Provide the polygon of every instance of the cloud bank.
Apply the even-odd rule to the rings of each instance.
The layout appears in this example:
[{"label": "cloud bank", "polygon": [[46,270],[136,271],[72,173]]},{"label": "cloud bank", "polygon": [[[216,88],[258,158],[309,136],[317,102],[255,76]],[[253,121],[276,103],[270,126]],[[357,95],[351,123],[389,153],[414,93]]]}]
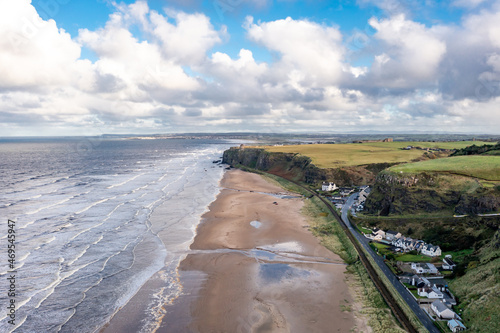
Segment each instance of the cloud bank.
[{"label": "cloud bank", "polygon": [[[216,48],[230,42],[231,32],[224,26],[216,29],[207,15],[166,9],[162,12],[153,11],[144,0],[129,5],[117,4],[105,25],[95,30],[82,29],[74,37],[58,27],[56,20],[43,20],[28,0],[0,1],[0,127],[5,135],[136,133],[259,131],[263,132],[322,131],[346,132],[372,129],[384,131],[446,131],[496,133],[500,118],[500,4],[467,13],[459,24],[424,24],[412,20],[404,8],[387,1],[381,5],[384,10],[392,9],[385,18],[373,17],[366,23],[374,33],[361,36],[364,42],[356,48],[371,55],[371,63],[361,66],[352,63],[352,40],[339,27],[302,19],[285,18],[264,22],[248,17],[242,23],[248,43],[234,58]],[[252,48],[265,48],[274,58],[264,63],[255,59]],[[474,8],[484,1],[461,1],[455,1],[454,6]],[[82,58],[83,48],[96,55],[95,61]]]}]

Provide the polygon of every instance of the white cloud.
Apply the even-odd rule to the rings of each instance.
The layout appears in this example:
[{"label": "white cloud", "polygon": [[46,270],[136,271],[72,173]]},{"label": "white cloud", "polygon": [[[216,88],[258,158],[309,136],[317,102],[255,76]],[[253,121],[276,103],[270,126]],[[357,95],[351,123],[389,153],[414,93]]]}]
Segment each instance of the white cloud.
[{"label": "white cloud", "polygon": [[424,82],[431,83],[436,79],[436,75],[441,61],[446,52],[446,43],[440,39],[439,32],[439,27],[430,29],[421,24],[406,19],[403,13],[389,19],[379,20],[373,18],[369,20],[370,24],[376,31],[374,37],[379,40],[384,44],[382,48],[386,52],[376,56],[373,66],[372,73],[378,77],[384,86],[403,88],[418,86]]},{"label": "white cloud", "polygon": [[224,35],[224,30],[220,32],[215,31],[207,16],[200,14],[188,14],[181,12],[168,12],[170,18],[175,19],[175,24],[170,23],[167,17],[152,11],[150,15],[152,34],[161,41],[163,51],[167,57],[179,63],[192,65],[202,62],[205,58],[207,52],[215,45],[221,42],[221,35]]},{"label": "white cloud", "polygon": [[456,1],[452,1],[453,6],[469,8],[474,8],[488,1],[489,0],[454,0]]},{"label": "white cloud", "polygon": [[[96,125],[104,132],[216,131],[221,130],[285,131],[322,130],[360,130],[380,127],[402,130],[428,126],[435,130],[463,130],[492,131],[497,122],[500,88],[500,9],[482,10],[464,17],[461,25],[426,25],[413,21],[403,14],[407,9],[396,6],[396,1],[386,1],[381,5],[393,15],[384,19],[371,19],[369,23],[376,31],[365,51],[373,56],[373,65],[360,67],[350,64],[339,27],[289,18],[255,23],[251,17],[244,22],[248,43],[234,56],[219,47],[230,40],[225,26],[216,31],[207,15],[168,10],[160,13],[150,9],[146,1],[119,5],[103,27],[93,30],[83,29],[73,39],[52,20],[42,20],[28,0],[0,1],[0,121],[2,129],[18,132],[25,125],[35,130],[52,127],[60,130],[59,134],[95,134]],[[94,51],[97,58],[94,62],[80,58],[81,47]],[[259,61],[259,47],[271,52],[273,61]]]},{"label": "white cloud", "polygon": [[54,20],[45,21],[39,16],[28,0],[21,0],[17,1],[0,1],[0,78],[0,88],[11,89],[17,88],[22,89],[28,88],[39,89],[45,89],[50,86],[70,84],[79,71],[84,71],[89,63],[78,61],[80,54],[80,46],[72,40],[70,35],[63,30],[58,29]]},{"label": "white cloud", "polygon": [[344,49],[342,45],[342,36],[337,28],[322,25],[305,20],[294,20],[289,17],[283,20],[267,22],[254,23],[253,18],[249,17],[245,25],[249,39],[263,45],[268,49],[279,53],[281,57],[280,62],[276,65],[277,69],[285,74],[295,69],[301,72],[303,79],[310,85],[321,85],[339,82],[342,74]]}]

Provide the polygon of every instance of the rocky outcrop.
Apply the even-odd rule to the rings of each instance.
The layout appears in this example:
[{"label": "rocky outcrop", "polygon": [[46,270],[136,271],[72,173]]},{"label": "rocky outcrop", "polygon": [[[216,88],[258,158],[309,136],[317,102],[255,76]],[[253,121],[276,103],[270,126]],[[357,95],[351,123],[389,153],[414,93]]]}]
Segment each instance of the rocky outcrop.
[{"label": "rocky outcrop", "polygon": [[384,171],[379,174],[373,187],[372,191],[365,204],[365,211],[370,214],[375,214],[384,216],[398,214],[431,213],[448,210],[453,210],[455,214],[462,214],[473,215],[492,212],[500,207],[500,197],[490,192],[486,191],[481,187],[471,193],[465,193],[461,191],[459,186],[448,186],[442,175],[431,173],[422,173],[414,175],[408,174],[400,174]]},{"label": "rocky outcrop", "polygon": [[223,155],[223,163],[236,167],[243,166],[280,175],[286,178],[305,182],[311,184],[326,180],[325,172],[311,163],[311,159],[305,156],[289,153],[272,153],[260,148],[238,148],[234,147],[225,151]]},{"label": "rocky outcrop", "polygon": [[243,166],[267,172],[281,176],[285,178],[310,184],[318,185],[324,181],[330,181],[334,182],[339,186],[364,185],[370,185],[374,183],[377,174],[382,170],[395,164],[384,163],[326,169],[319,168],[313,164],[309,157],[297,154],[289,153],[268,152],[264,149],[256,148],[240,148],[234,147],[225,151],[223,155],[223,162],[236,167]]}]

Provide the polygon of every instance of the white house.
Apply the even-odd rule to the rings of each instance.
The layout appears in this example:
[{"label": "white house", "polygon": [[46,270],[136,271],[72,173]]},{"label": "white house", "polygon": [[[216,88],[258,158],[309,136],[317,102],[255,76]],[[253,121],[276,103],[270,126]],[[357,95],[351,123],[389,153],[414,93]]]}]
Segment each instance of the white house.
[{"label": "white house", "polygon": [[427,274],[425,273],[432,274],[438,274],[438,270],[437,269],[433,264],[427,263],[411,263],[411,269],[415,271],[415,273],[420,274]]},{"label": "white house", "polygon": [[329,183],[323,182],[322,185],[322,191],[328,191],[326,192],[334,191],[339,188],[334,183],[330,182]]},{"label": "white house", "polygon": [[440,300],[436,300],[431,304],[431,308],[433,311],[437,316],[438,317],[442,319],[453,319],[456,317],[456,313],[450,309]]},{"label": "white house", "polygon": [[424,297],[426,297],[432,299],[440,299],[444,298],[444,295],[438,288],[434,287],[425,287],[421,288],[418,288],[417,292],[419,296]]},{"label": "white house", "polygon": [[442,268],[448,270],[453,270],[456,266],[456,265],[452,259],[447,257],[446,256],[443,260]]},{"label": "white house", "polygon": [[397,238],[401,238],[401,233],[395,231],[389,230],[386,233],[386,239],[390,241]]},{"label": "white house", "polygon": [[419,245],[422,241],[412,239],[409,237],[402,237],[398,238],[394,238],[392,241],[392,244],[397,247],[403,249],[403,251],[407,252],[408,251],[417,250]]},{"label": "white house", "polygon": [[447,324],[451,331],[455,333],[456,332],[458,332],[466,330],[466,328],[459,320],[453,319],[451,320],[449,320]]},{"label": "white house", "polygon": [[370,238],[373,240],[378,241],[382,241],[383,239],[383,237],[379,234],[372,233]]},{"label": "white house", "polygon": [[440,256],[441,254],[441,250],[439,246],[434,246],[431,244],[425,244],[422,246],[421,253],[424,255],[435,257],[436,256]]},{"label": "white house", "polygon": [[377,228],[374,228],[373,231],[374,234],[379,236],[383,238],[385,238],[386,233],[382,230]]}]

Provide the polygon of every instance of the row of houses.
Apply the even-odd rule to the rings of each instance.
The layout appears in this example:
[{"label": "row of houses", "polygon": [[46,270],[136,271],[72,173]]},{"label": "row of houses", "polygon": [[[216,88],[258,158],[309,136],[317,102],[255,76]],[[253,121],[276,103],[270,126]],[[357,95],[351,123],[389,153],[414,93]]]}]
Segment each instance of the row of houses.
[{"label": "row of houses", "polygon": [[405,252],[408,252],[414,250],[421,253],[421,254],[433,257],[440,256],[442,252],[439,246],[435,246],[431,244],[428,244],[421,240],[416,240],[409,237],[404,237],[401,233],[394,231],[390,230],[384,231],[378,228],[374,228],[372,234],[364,236],[375,241],[390,241],[393,246],[400,249]]},{"label": "row of houses", "polygon": [[355,191],[355,189],[350,187],[338,187],[335,183],[331,182],[323,182],[322,185],[321,190],[327,192],[332,192],[338,190],[339,190],[339,195],[343,197],[349,196],[351,194]]},{"label": "row of houses", "polygon": [[429,279],[416,275],[412,276],[408,276],[400,277],[401,282],[406,282],[417,287],[417,294],[421,297],[426,297],[432,301],[430,308],[435,315],[437,319],[446,320],[448,326],[452,332],[459,332],[467,329],[460,320],[462,319],[451,309],[452,306],[457,304],[455,299],[449,291],[447,285],[435,283],[431,283]]},{"label": "row of houses", "polygon": [[398,248],[401,248],[404,252],[408,252],[414,250],[421,253],[421,254],[433,257],[440,256],[442,252],[439,246],[435,246],[431,244],[428,244],[421,240],[415,240],[411,238],[407,237],[401,237],[392,240],[392,245]]},{"label": "row of houses", "polygon": [[322,185],[322,191],[329,192],[334,191],[338,188],[335,183],[331,182],[323,182]]}]

